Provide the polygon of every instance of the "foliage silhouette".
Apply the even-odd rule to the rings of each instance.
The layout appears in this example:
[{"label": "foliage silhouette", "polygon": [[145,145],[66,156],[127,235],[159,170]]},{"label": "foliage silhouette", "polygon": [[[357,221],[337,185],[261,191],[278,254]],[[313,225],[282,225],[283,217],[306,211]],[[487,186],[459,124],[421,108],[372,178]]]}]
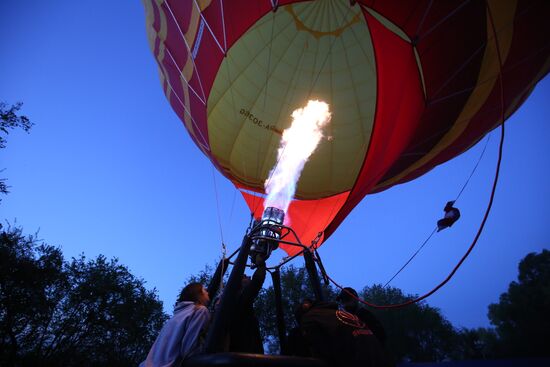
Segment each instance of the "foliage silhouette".
[{"label": "foliage silhouette", "polygon": [[521,260],[519,268],[518,280],[510,283],[507,291],[501,295],[498,303],[490,304],[488,315],[491,322],[496,328],[499,339],[497,353],[504,357],[550,357],[550,348],[548,348],[548,331],[550,327],[550,251],[545,249],[540,253],[531,253]]},{"label": "foliage silhouette", "polygon": [[[9,131],[17,128],[21,128],[28,133],[33,124],[25,115],[18,115],[18,112],[22,106],[21,101],[9,107],[6,103],[0,101],[0,149],[5,148],[7,141],[5,136],[9,134]],[[9,194],[9,187],[7,186],[5,178],[0,178],[0,194]],[[2,200],[0,196],[0,202]]]},{"label": "foliage silhouette", "polygon": [[0,233],[0,327],[2,331],[0,339],[0,366],[38,365],[45,366],[98,366],[103,365],[134,366],[143,360],[167,317],[164,313],[155,291],[145,289],[143,280],[137,278],[115,259],[108,260],[101,255],[94,259],[87,259],[82,255],[69,261],[65,261],[60,249],[40,242],[33,236],[24,236],[20,228],[9,227]]}]

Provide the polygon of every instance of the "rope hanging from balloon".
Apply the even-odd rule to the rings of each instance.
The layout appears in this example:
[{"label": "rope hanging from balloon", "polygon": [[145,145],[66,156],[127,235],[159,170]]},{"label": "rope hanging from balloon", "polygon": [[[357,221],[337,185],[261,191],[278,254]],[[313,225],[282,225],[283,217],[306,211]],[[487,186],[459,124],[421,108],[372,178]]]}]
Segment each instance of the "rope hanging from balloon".
[{"label": "rope hanging from balloon", "polygon": [[493,202],[496,190],[500,169],[502,157],[504,138],[504,122],[501,126],[501,134],[497,166],[489,202],[482,221],[474,239],[466,252],[446,278],[430,291],[421,296],[402,303],[387,305],[378,305],[364,300],[354,295],[348,291],[341,285],[338,283],[327,274],[325,275],[333,285],[345,292],[351,297],[368,306],[379,309],[388,309],[404,307],[421,301],[425,299],[433,294],[449,282],[459,268],[469,255],[475,246],[483,230],[491,209]]},{"label": "rope hanging from balloon", "polygon": [[416,256],[429,241],[436,232],[437,231],[437,227],[435,227],[432,231],[431,233],[424,241],[421,245],[405,263],[388,281],[384,284],[383,288],[386,288],[393,279],[397,277],[405,268]]},{"label": "rope hanging from balloon", "polygon": [[[428,236],[419,247],[413,254],[397,272],[384,284],[384,288],[388,286],[391,281],[399,275],[410,263],[422,249],[430,240],[437,231],[438,227],[436,226]],[[485,153],[488,143],[490,139],[490,134],[486,139],[484,147],[472,171],[467,179],[456,197],[453,202],[456,202],[460,197],[463,192],[470,181],[470,180],[477,169]]]}]

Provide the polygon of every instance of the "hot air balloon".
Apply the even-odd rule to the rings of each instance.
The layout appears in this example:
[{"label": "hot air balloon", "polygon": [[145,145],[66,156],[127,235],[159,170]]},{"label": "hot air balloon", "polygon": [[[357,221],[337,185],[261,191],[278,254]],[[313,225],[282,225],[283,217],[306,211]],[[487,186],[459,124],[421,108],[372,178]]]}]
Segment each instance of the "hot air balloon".
[{"label": "hot air balloon", "polygon": [[[321,245],[365,196],[414,179],[467,150],[515,112],[550,68],[550,2],[543,0],[431,1],[320,0],[310,1],[286,0],[144,0],[147,30],[150,47],[158,64],[161,84],[167,99],[197,146],[220,172],[232,182],[241,193],[255,218],[259,219],[264,211],[265,191],[264,186],[276,164],[281,133],[290,126],[290,114],[309,100],[321,100],[329,103],[332,116],[323,139],[305,166],[288,209],[292,227],[303,244]],[[207,352],[220,352],[228,311],[236,302],[231,299],[246,263],[246,255],[241,251],[229,280],[209,335]],[[311,277],[317,276],[309,250],[303,254]],[[301,252],[300,247],[280,244],[290,257]],[[268,238],[278,235],[265,230]]]},{"label": "hot air balloon", "polygon": [[[332,107],[332,120],[324,139],[305,167],[289,210],[292,226],[306,244],[321,232],[325,241],[365,195],[381,191],[416,178],[468,149],[501,123],[518,108],[549,69],[549,25],[550,4],[546,1],[334,1],[330,0],[300,1],[195,0],[177,1],[145,0],[149,43],[159,67],[161,83],[167,98],[197,146],[220,172],[239,189],[255,217],[260,217],[263,209],[264,183],[276,161],[278,144],[283,130],[290,124],[290,113],[310,99],[322,99]],[[291,256],[299,249],[280,245]]]}]

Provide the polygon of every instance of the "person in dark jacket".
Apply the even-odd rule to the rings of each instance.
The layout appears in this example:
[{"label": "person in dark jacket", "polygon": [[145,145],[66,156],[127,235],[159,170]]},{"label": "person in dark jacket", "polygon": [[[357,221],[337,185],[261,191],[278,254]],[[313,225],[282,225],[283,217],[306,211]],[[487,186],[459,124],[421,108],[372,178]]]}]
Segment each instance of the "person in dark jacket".
[{"label": "person in dark jacket", "polygon": [[306,312],[301,316],[301,326],[303,334],[312,353],[312,357],[323,359],[333,366],[349,366],[384,367],[392,365],[384,349],[367,325],[355,315],[339,309],[337,304],[333,302],[316,303]]},{"label": "person in dark jacket", "polygon": [[236,352],[262,354],[264,353],[262,338],[260,333],[259,324],[254,312],[253,303],[262,287],[266,276],[266,268],[265,263],[260,263],[257,268],[252,277],[244,276],[241,283],[241,292],[236,309],[236,313],[231,323],[229,331],[229,351]]},{"label": "person in dark jacket", "polygon": [[342,309],[359,317],[373,333],[382,345],[385,345],[386,339],[386,334],[383,326],[377,318],[369,311],[365,308],[360,306],[357,299],[358,295],[354,288],[346,287],[339,294],[336,299],[341,305]]},{"label": "person in dark jacket", "polygon": [[313,301],[310,299],[304,299],[296,308],[294,314],[296,322],[296,327],[292,328],[288,333],[286,349],[287,349],[286,354],[293,356],[307,357],[311,357],[311,352],[302,331],[301,325],[301,321],[302,315],[306,313],[313,305]]}]

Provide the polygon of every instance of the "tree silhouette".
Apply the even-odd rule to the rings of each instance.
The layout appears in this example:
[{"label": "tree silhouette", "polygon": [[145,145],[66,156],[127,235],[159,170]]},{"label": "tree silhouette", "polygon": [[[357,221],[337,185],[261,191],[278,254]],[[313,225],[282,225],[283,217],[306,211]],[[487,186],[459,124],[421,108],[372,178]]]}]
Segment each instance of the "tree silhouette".
[{"label": "tree silhouette", "polygon": [[154,291],[145,289],[143,280],[137,278],[115,259],[108,260],[102,255],[88,261],[83,255],[70,261],[64,260],[60,249],[37,241],[36,236],[23,236],[21,228],[8,228],[0,233],[0,325],[2,332],[0,339],[0,366],[32,365],[49,366],[98,366],[103,365],[134,366],[143,360],[167,317],[162,310],[162,305]]},{"label": "tree silhouette", "polygon": [[[397,361],[411,361],[415,362],[428,361],[440,361],[451,358],[456,340],[457,333],[453,326],[443,315],[439,309],[432,307],[423,301],[405,307],[393,309],[370,309],[377,317],[385,327],[387,336],[387,347]],[[372,303],[381,305],[402,303],[418,296],[412,295],[405,295],[400,289],[392,287],[384,287],[380,284],[369,287],[365,287],[361,293],[362,297]]]},{"label": "tree silhouette", "polygon": [[498,303],[490,305],[488,315],[499,336],[499,354],[508,357],[537,357],[550,356],[550,348],[548,348],[548,330],[550,330],[550,251],[545,249],[539,254],[530,252],[519,264],[519,270],[518,281],[511,282],[506,293],[501,295]]},{"label": "tree silhouette", "polygon": [[[9,131],[18,128],[20,128],[27,132],[30,130],[33,124],[26,116],[17,114],[22,106],[21,101],[9,107],[6,103],[0,101],[0,149],[5,148],[7,142],[6,137],[9,133]],[[0,179],[0,194],[8,194],[9,192],[5,177]],[[0,196],[0,202],[2,200]]]},{"label": "tree silhouette", "polygon": [[494,359],[499,357],[497,351],[498,337],[494,329],[490,328],[473,328],[472,329],[462,328],[458,330],[457,339],[454,352],[452,354],[452,358],[461,360],[490,359]]}]

